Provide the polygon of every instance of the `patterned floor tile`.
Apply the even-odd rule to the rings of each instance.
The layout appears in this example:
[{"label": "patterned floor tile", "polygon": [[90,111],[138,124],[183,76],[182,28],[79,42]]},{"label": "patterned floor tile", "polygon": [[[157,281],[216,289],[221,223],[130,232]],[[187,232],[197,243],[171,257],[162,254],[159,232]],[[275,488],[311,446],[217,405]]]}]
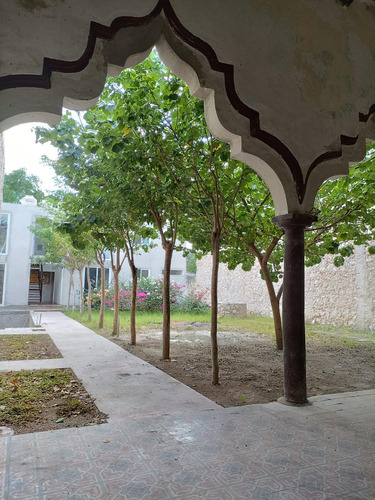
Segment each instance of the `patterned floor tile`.
[{"label": "patterned floor tile", "polygon": [[353,423],[357,410],[353,405],[344,405],[341,414],[337,409],[340,399],[335,397],[335,403],[326,404],[328,409],[282,409],[279,414],[275,410],[282,405],[261,405],[183,415],[151,416],[78,429],[71,429],[8,437],[9,451],[7,460],[3,459],[3,471],[4,475],[2,500],[120,500],[126,499],[143,500],[236,500],[243,499],[280,500],[367,500],[375,498],[375,430],[368,426],[361,434]]},{"label": "patterned floor tile", "polygon": [[106,500],[110,498],[105,495],[99,485],[93,484],[94,485],[72,486],[67,486],[66,489],[54,491],[50,490],[44,493],[46,500],[61,500],[69,498],[69,500]]},{"label": "patterned floor tile", "polygon": [[67,465],[51,467],[39,470],[39,482],[43,490],[47,495],[50,491],[54,492],[60,491],[62,492],[71,491],[77,488],[98,484],[98,481],[95,467],[88,462],[84,462]]},{"label": "patterned floor tile", "polygon": [[18,470],[10,473],[9,476],[9,483],[8,488],[7,495],[9,499],[13,500],[33,498],[37,498],[39,493],[39,485],[38,476],[36,470]]},{"label": "patterned floor tile", "polygon": [[319,468],[314,468],[310,468],[301,470],[296,469],[286,474],[282,474],[278,475],[278,480],[282,482],[286,490],[292,491],[302,500],[319,500],[329,498],[339,499],[349,491],[342,485],[337,482],[337,478],[323,467]]},{"label": "patterned floor tile", "polygon": [[200,495],[203,499],[205,494],[213,489],[218,489],[221,485],[216,476],[215,472],[208,469],[199,463],[195,465],[188,465],[184,467],[174,467],[173,470],[169,470],[167,474],[163,473],[161,477],[166,484],[168,484],[174,498],[182,497],[189,498],[189,495]]},{"label": "patterned floor tile", "polygon": [[141,474],[126,478],[120,478],[115,480],[107,481],[105,484],[106,491],[110,496],[112,498],[136,499],[137,500],[145,498],[152,498],[152,494],[155,493],[155,497],[160,496],[162,493],[169,497],[169,493],[167,490],[167,481],[165,484],[166,488],[164,488],[163,481],[159,481],[159,479],[152,474],[148,473],[149,474]]},{"label": "patterned floor tile", "polygon": [[197,458],[195,454],[189,450],[182,446],[169,446],[154,451],[156,453],[148,454],[144,454],[145,458],[147,461],[150,468],[155,471],[161,471],[166,470],[173,466],[183,466],[196,463],[197,462]]},{"label": "patterned floor tile", "polygon": [[335,447],[324,445],[319,442],[317,443],[309,442],[302,447],[301,452],[301,457],[303,458],[304,462],[312,466],[324,465],[330,462],[337,462],[341,457]]},{"label": "patterned floor tile", "polygon": [[228,488],[232,493],[236,499],[245,499],[268,500],[278,500],[282,498],[283,485],[276,479],[271,476],[267,476],[266,478],[262,478],[249,483],[250,482],[243,482],[229,486]]}]

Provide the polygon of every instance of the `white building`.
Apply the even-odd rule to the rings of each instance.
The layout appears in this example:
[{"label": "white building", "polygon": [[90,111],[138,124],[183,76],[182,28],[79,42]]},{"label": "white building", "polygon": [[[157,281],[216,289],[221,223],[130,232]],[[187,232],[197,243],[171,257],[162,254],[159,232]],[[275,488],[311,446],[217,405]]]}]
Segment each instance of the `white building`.
[{"label": "white building", "polygon": [[[33,257],[43,255],[43,244],[29,229],[35,222],[37,218],[47,215],[43,207],[38,207],[35,198],[27,196],[21,200],[21,204],[3,203],[0,224],[0,306],[17,306],[24,307],[28,305],[45,304],[59,304],[65,306],[69,303],[79,305],[79,289],[78,272],[75,273],[73,296],[69,297],[69,272],[65,269],[61,269],[51,264],[33,264]],[[158,278],[163,276],[164,252],[159,241],[154,241],[155,246],[146,253],[141,251],[135,257],[135,262],[140,276]],[[172,261],[171,280],[175,281],[182,285],[186,283],[186,261],[181,252],[175,252]],[[101,279],[99,266],[94,261],[90,269],[90,279],[99,285]],[[120,276],[120,281],[129,281],[131,277],[129,266],[125,260]],[[109,253],[107,253],[105,280],[110,283],[113,275],[110,264]],[[84,283],[87,284],[86,271],[85,274]]]}]

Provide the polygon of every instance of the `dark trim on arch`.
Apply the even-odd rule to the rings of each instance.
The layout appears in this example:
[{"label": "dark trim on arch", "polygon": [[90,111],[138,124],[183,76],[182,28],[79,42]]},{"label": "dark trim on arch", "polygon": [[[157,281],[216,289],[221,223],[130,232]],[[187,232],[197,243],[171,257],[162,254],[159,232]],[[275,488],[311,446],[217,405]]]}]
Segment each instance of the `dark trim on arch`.
[{"label": "dark trim on arch", "polygon": [[43,70],[41,75],[26,74],[14,75],[10,75],[0,78],[0,91],[11,88],[24,87],[36,87],[46,89],[51,89],[51,78],[52,72],[71,73],[77,73],[82,71],[88,66],[89,62],[93,55],[97,39],[107,40],[111,40],[120,29],[130,27],[146,25],[155,19],[162,12],[162,5],[165,0],[161,0],[150,14],[146,16],[137,18],[135,17],[120,17],[114,20],[109,27],[103,25],[93,21],[90,24],[88,40],[85,50],[79,59],[72,61],[67,61],[49,58],[44,58],[43,65]]},{"label": "dark trim on arch", "polygon": [[[224,74],[226,93],[233,107],[250,121],[250,135],[266,144],[279,153],[289,168],[295,182],[296,189],[299,200],[302,204],[305,194],[307,182],[312,172],[317,166],[326,161],[340,158],[343,154],[342,149],[335,151],[325,153],[321,155],[313,161],[308,170],[305,181],[303,178],[302,170],[298,161],[286,145],[273,135],[261,129],[260,124],[260,114],[246,105],[239,97],[236,91],[234,81],[234,66],[219,61],[216,54],[210,45],[197,37],[186,29],[180,22],[168,1],[164,7],[164,11],[172,27],[184,41],[204,54],[208,60],[212,69],[216,71]],[[340,137],[341,145],[355,145],[360,136],[353,137],[341,135]],[[371,114],[375,113],[375,103],[370,109],[368,115],[359,114],[360,121],[366,122]]]},{"label": "dark trim on arch", "polygon": [[375,114],[375,104],[371,106],[369,111],[368,114],[364,115],[366,114],[359,113],[359,118],[360,122],[367,122],[371,115],[374,114]]},{"label": "dark trim on arch", "polygon": [[[229,100],[234,109],[244,116],[249,119],[250,135],[262,142],[278,153],[289,168],[294,180],[299,201],[303,202],[307,182],[312,172],[317,166],[326,161],[340,158],[343,154],[342,149],[322,154],[311,163],[304,181],[300,164],[292,152],[279,138],[260,128],[260,113],[246,105],[237,94],[234,81],[234,66],[220,61],[210,45],[190,32],[181,24],[168,0],[159,0],[153,11],[148,15],[141,17],[120,17],[114,20],[109,27],[95,22],[91,22],[86,48],[81,57],[75,61],[66,61],[48,58],[44,58],[42,75],[23,74],[17,75],[10,75],[0,78],[0,91],[11,88],[24,87],[32,87],[46,89],[51,89],[51,72],[72,73],[78,73],[85,69],[93,55],[97,39],[111,40],[121,28],[144,26],[150,23],[164,11],[166,17],[171,27],[182,40],[203,54],[207,59],[212,69],[224,75],[225,88]],[[359,138],[340,135],[341,145],[354,145]],[[367,122],[371,115],[375,113],[375,103],[367,115],[359,113],[359,122]]]},{"label": "dark trim on arch", "polygon": [[[320,164],[327,161],[340,158],[342,155],[342,148],[339,150],[325,153],[318,157],[310,166],[307,173],[305,181],[305,186],[313,170]],[[360,136],[352,137],[341,135],[340,138],[341,144],[344,146],[348,146],[355,145],[359,137]]]},{"label": "dark trim on arch", "polygon": [[184,41],[205,55],[212,69],[224,75],[225,86],[227,95],[233,107],[241,114],[249,119],[250,123],[250,135],[255,138],[263,142],[280,154],[284,161],[288,166],[294,179],[296,185],[298,196],[302,202],[304,191],[304,185],[303,178],[300,166],[296,158],[286,145],[275,136],[261,129],[259,112],[249,107],[241,100],[236,91],[234,81],[234,66],[219,61],[215,52],[209,44],[197,37],[186,29],[180,22],[168,0],[164,8],[164,11],[168,19],[171,26]]}]

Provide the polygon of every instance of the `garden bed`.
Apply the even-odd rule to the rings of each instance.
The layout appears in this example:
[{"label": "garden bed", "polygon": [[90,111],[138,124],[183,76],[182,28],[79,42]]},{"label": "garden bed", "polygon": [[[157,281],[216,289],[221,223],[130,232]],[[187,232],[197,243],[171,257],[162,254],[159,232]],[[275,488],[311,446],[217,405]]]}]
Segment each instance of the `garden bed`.
[{"label": "garden bed", "polygon": [[[112,340],[143,360],[148,362],[224,407],[276,401],[283,393],[283,383],[282,352],[276,350],[274,340],[268,336],[251,332],[219,331],[220,386],[211,385],[211,369],[209,323],[194,324],[173,322],[171,336],[171,362],[161,361],[161,328],[144,328],[138,332],[137,346],[130,346],[128,335]],[[375,388],[375,343],[369,338],[349,339],[337,338],[333,331],[324,335],[309,336],[307,340],[307,380],[309,396],[360,390]]]},{"label": "garden bed", "polygon": [[62,358],[61,354],[48,334],[0,334],[0,361],[9,360],[46,359]]},{"label": "garden bed", "polygon": [[0,426],[9,427],[17,434],[73,427],[78,427],[106,422],[106,415],[99,411],[94,402],[74,373],[71,369],[49,369],[47,370],[32,370],[12,371],[0,374]]}]

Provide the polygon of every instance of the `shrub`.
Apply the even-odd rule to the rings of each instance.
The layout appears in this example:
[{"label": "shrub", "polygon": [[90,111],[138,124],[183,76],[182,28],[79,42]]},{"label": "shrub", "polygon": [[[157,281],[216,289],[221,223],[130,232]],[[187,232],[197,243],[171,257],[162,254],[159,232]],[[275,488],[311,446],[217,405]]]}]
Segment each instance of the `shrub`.
[{"label": "shrub", "polygon": [[[208,288],[204,291],[196,287],[190,288],[187,292],[185,285],[181,285],[175,282],[171,282],[170,289],[171,309],[191,312],[204,313],[209,309],[208,300]],[[137,293],[137,311],[161,311],[163,308],[163,278],[141,278],[138,280]],[[131,309],[131,304],[132,282],[120,283],[119,292],[119,308],[123,311],[127,311]],[[100,288],[93,288],[92,293],[92,309],[100,309]],[[113,283],[106,290],[106,307],[113,308],[114,295],[113,290]],[[87,306],[87,295],[85,301]]]},{"label": "shrub", "polygon": [[[137,305],[139,311],[157,311],[163,309],[163,278],[141,278],[138,282],[138,290],[147,295],[143,302]],[[174,309],[178,308],[180,301],[180,297],[183,292],[182,290],[182,286],[175,282],[170,282],[170,292],[171,308]]]},{"label": "shrub", "polygon": [[[91,305],[92,309],[96,309],[99,310],[100,308],[101,291],[100,288],[94,287],[93,286],[91,293]],[[87,291],[85,291],[85,304],[87,308],[88,300]]]},{"label": "shrub", "polygon": [[197,287],[191,287],[183,297],[180,306],[180,308],[187,312],[196,313],[203,313],[207,312],[210,308],[209,301],[209,289],[202,290]]}]

